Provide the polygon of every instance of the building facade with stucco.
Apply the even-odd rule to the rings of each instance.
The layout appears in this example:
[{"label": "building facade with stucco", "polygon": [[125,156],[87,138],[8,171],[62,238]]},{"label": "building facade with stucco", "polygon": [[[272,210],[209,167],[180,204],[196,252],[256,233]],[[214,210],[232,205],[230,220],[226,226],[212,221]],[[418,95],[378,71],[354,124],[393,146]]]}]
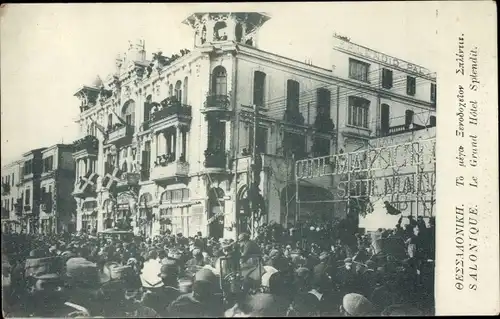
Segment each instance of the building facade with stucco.
[{"label": "building facade with stucco", "polygon": [[[259,47],[258,37],[270,17],[263,13],[250,12],[246,13],[194,13],[183,22],[193,29],[194,47],[172,55],[157,52],[148,58],[143,40],[131,45],[127,52],[116,59],[116,71],[104,80],[99,78],[78,90],[75,95],[80,99],[80,114],[76,120],[80,128],[81,137],[75,144],[76,175],[74,196],[77,201],[77,229],[102,231],[107,228],[127,225],[137,232],[149,236],[168,231],[192,236],[198,232],[215,237],[235,237],[238,232],[247,231],[260,223],[272,221],[283,223],[297,220],[294,180],[295,161],[303,158],[347,152],[362,147],[373,137],[389,135],[391,131],[415,129],[416,117],[405,119],[389,115],[389,123],[380,121],[382,101],[392,104],[390,114],[398,114],[401,103],[433,110],[432,102],[420,96],[406,96],[398,90],[383,93],[374,80],[366,81],[350,78],[366,71],[352,67],[352,74],[343,74],[340,67],[327,69],[267,52]],[[307,196],[328,197],[327,191],[308,187]],[[258,213],[251,213],[254,202],[253,198],[260,198]],[[339,57],[333,63],[349,64],[349,58]],[[307,209],[313,211],[320,206],[311,204]],[[254,161],[258,162],[259,172],[255,173]],[[259,184],[256,192],[251,185]]]}]

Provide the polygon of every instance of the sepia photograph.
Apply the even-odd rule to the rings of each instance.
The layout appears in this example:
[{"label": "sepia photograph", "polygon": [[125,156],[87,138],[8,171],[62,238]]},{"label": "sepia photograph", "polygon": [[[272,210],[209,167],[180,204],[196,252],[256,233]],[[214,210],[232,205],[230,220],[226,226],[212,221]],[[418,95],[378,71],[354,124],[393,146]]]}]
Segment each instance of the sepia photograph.
[{"label": "sepia photograph", "polygon": [[[450,214],[449,223],[458,224],[462,208],[438,212],[436,158],[449,155],[436,147],[442,122],[437,119],[441,64],[439,2],[409,3],[382,2],[340,3],[278,3],[102,4],[8,4],[1,7],[1,159],[2,313],[4,317],[172,317],[435,316],[436,309],[437,214]],[[467,114],[458,125],[457,134],[474,124],[474,102],[467,102]],[[455,162],[475,166],[466,148],[459,149]],[[445,121],[455,121],[455,107],[440,105]],[[476,290],[456,277],[455,287]],[[449,58],[458,61],[470,58],[468,52]],[[471,238],[466,220],[462,242]],[[471,136],[473,159],[478,142]],[[470,83],[480,84],[477,71]]]}]

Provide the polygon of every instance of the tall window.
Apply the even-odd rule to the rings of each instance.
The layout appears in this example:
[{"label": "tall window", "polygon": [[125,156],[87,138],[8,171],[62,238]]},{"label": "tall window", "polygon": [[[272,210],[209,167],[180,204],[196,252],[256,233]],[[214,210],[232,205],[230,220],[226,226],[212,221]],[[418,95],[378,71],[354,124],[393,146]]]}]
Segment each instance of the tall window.
[{"label": "tall window", "polygon": [[288,80],[287,83],[287,110],[297,110],[297,112],[299,108],[300,90],[300,86],[299,82],[292,80]]},{"label": "tall window", "polygon": [[208,149],[214,151],[218,150],[225,151],[225,123],[217,120],[212,120],[214,121],[209,122],[208,129]]},{"label": "tall window", "polygon": [[385,68],[383,68],[382,73],[382,87],[386,89],[391,89],[393,86],[393,71]]},{"label": "tall window", "polygon": [[149,141],[145,142],[144,150],[142,152],[142,166],[141,177],[143,181],[149,179],[150,166],[150,162],[151,158],[150,159],[151,149],[151,143],[152,142]]},{"label": "tall window", "polygon": [[31,194],[30,189],[26,189],[25,194],[25,205],[30,205]]},{"label": "tall window", "polygon": [[358,60],[352,59],[349,59],[349,78],[361,81],[368,82],[368,76],[369,64]]},{"label": "tall window", "polygon": [[[257,128],[256,137],[256,144],[255,146],[257,150],[257,153],[264,153],[264,155],[267,151],[267,142],[268,132],[267,128],[263,127],[259,127]],[[254,130],[253,126],[250,126],[249,131],[249,146],[248,148],[250,152],[253,151],[254,135]]]},{"label": "tall window", "polygon": [[351,96],[349,97],[348,120],[348,124],[357,127],[368,128],[369,101],[365,99]]},{"label": "tall window", "polygon": [[53,170],[53,156],[49,156],[43,160],[43,172],[48,172]]},{"label": "tall window", "polygon": [[180,80],[176,82],[175,89],[175,95],[176,99],[178,102],[182,102],[182,84]]},{"label": "tall window", "polygon": [[151,111],[152,107],[152,96],[150,95],[149,94],[144,103],[143,117],[143,121],[146,122],[150,120]]},{"label": "tall window", "polygon": [[185,77],[183,85],[183,93],[184,91],[182,103],[184,104],[188,104],[188,77]]},{"label": "tall window", "polygon": [[384,133],[388,133],[390,125],[390,109],[389,105],[385,104],[382,104],[381,107],[381,131]]},{"label": "tall window", "polygon": [[168,96],[171,97],[174,95],[173,90],[173,86],[171,83],[169,86],[169,92]]},{"label": "tall window", "polygon": [[313,155],[317,157],[324,156],[326,156],[330,154],[330,139],[328,139],[320,137],[316,137],[314,138],[313,147]]},{"label": "tall window", "polygon": [[436,125],[436,116],[430,116],[430,125],[431,127],[435,127]]},{"label": "tall window", "polygon": [[212,88],[213,94],[218,95],[227,95],[227,74],[225,68],[221,66],[219,66],[214,69],[212,76]]},{"label": "tall window", "polygon": [[415,95],[416,91],[416,78],[411,76],[407,76],[407,83],[406,87],[407,95],[411,95],[411,96]]},{"label": "tall window", "polygon": [[435,83],[431,83],[430,94],[430,98],[431,102],[435,103],[436,101],[437,88]]},{"label": "tall window", "polygon": [[408,127],[413,123],[414,110],[406,110],[405,115],[405,126]]},{"label": "tall window", "polygon": [[132,100],[128,100],[130,101],[126,102],[122,109],[122,116],[125,120],[127,124],[133,126],[135,122],[135,102]]},{"label": "tall window", "polygon": [[108,114],[108,127],[112,127],[113,123],[113,114]]},{"label": "tall window", "polygon": [[264,96],[265,92],[265,84],[266,74],[263,72],[259,71],[255,71],[254,73],[254,77],[253,98],[253,103],[258,106],[264,106],[264,102],[265,100]]},{"label": "tall window", "polygon": [[324,118],[329,118],[330,116],[331,102],[331,94],[330,90],[323,88],[318,88],[317,91],[317,114],[326,117]]},{"label": "tall window", "polygon": [[30,160],[26,161],[24,165],[24,175],[28,175],[33,173],[33,162],[30,158]]}]

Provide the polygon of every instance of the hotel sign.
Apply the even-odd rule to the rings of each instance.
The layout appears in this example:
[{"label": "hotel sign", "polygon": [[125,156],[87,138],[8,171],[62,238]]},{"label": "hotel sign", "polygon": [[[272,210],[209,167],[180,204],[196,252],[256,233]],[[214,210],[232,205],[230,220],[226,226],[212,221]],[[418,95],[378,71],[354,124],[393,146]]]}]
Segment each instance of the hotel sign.
[{"label": "hotel sign", "polygon": [[366,47],[353,43],[342,37],[334,34],[334,49],[344,52],[344,53],[348,53],[380,63],[405,71],[417,74],[419,76],[433,80],[435,80],[435,75],[428,69],[412,63],[390,56],[384,54],[380,52],[375,51]]}]

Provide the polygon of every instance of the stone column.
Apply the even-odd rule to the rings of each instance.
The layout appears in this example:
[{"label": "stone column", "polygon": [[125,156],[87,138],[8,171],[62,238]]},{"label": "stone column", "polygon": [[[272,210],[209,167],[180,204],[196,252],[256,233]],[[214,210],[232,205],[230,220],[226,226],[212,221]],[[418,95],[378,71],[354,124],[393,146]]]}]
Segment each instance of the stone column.
[{"label": "stone column", "polygon": [[75,165],[75,180],[78,181],[80,175],[79,172],[79,160],[76,160]]},{"label": "stone column", "polygon": [[184,155],[185,155],[186,161],[188,160],[189,144],[189,131],[185,131],[184,136],[185,149],[186,151]]},{"label": "stone column", "polygon": [[176,145],[176,149],[175,154],[176,152],[176,159],[179,160],[182,152],[181,135],[181,130],[180,126],[176,126],[176,139],[175,137]]},{"label": "stone column", "polygon": [[154,163],[156,160],[157,155],[158,151],[157,149],[158,145],[157,138],[157,134],[153,134],[151,141],[151,154],[150,163],[150,167],[154,167]]}]

